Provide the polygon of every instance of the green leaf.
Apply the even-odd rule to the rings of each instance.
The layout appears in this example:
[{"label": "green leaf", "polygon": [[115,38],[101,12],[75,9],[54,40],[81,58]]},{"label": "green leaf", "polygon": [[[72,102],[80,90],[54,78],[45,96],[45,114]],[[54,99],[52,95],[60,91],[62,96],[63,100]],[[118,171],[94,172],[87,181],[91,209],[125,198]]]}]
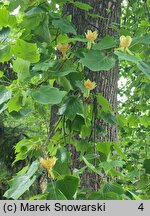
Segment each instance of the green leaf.
[{"label": "green leaf", "polygon": [[5,8],[1,8],[0,11],[0,27],[7,26],[8,25],[9,17],[9,13]]},{"label": "green leaf", "polygon": [[93,192],[93,194],[92,192],[88,198],[88,200],[121,200],[121,197],[117,194],[113,192],[103,193],[97,192]]},{"label": "green leaf", "polygon": [[139,61],[137,65],[140,70],[146,75],[150,78],[150,66],[145,63],[141,61],[140,62]]},{"label": "green leaf", "polygon": [[70,200],[74,199],[74,196],[77,190],[79,183],[79,178],[72,176],[65,176],[63,180],[58,180],[56,183],[56,188],[60,190],[65,196],[68,200]]},{"label": "green leaf", "polygon": [[13,69],[16,73],[17,71],[19,81],[23,81],[21,82],[28,80],[26,79],[30,77],[29,69],[30,67],[30,62],[20,58],[15,59],[17,60],[13,60]]},{"label": "green leaf", "polygon": [[57,160],[55,166],[53,168],[53,173],[56,179],[62,179],[64,176],[69,175],[70,175],[70,167],[69,169],[70,157],[69,152],[66,150],[67,149],[62,147],[58,149],[56,153],[56,156]]},{"label": "green leaf", "polygon": [[62,87],[63,85],[64,90],[68,92],[73,89],[70,83],[70,81],[65,77],[63,76],[59,78],[59,82]]},{"label": "green leaf", "polygon": [[78,81],[80,80],[76,81],[75,82],[75,86],[79,88],[82,92],[83,93],[88,95],[88,91],[83,84],[83,81]]},{"label": "green leaf", "polygon": [[88,142],[84,140],[80,140],[82,141],[76,141],[75,143],[76,151],[80,152],[80,155],[83,155],[85,152],[92,151],[92,143]]},{"label": "green leaf", "polygon": [[53,67],[55,63],[55,61],[51,61],[47,62],[48,61],[44,62],[39,62],[33,66],[35,67],[32,68],[33,71],[47,71],[48,69]]},{"label": "green leaf", "polygon": [[86,11],[88,11],[93,8],[88,4],[84,3],[83,3],[76,1],[77,2],[73,2],[73,3],[76,7]]},{"label": "green leaf", "polygon": [[148,44],[146,45],[150,44],[150,36],[148,35],[146,36],[141,37],[137,38],[134,38],[133,43],[132,47],[133,46],[136,44],[140,43],[144,44]]},{"label": "green leaf", "polygon": [[71,33],[75,35],[77,34],[75,29],[73,25],[68,21],[62,18],[58,19],[54,19],[52,22],[53,25],[57,28],[62,29],[60,30],[64,33]]},{"label": "green leaf", "polygon": [[6,43],[9,33],[10,35],[10,28],[9,27],[5,27],[4,29],[3,27],[1,31],[0,29],[0,41],[3,42],[5,41]]},{"label": "green leaf", "polygon": [[[51,36],[49,28],[49,20],[48,16],[45,16],[43,20],[41,21],[40,25],[37,26],[34,31],[37,36],[39,41],[44,42],[42,41],[49,43],[51,42]],[[37,20],[37,15],[36,18],[35,20]],[[34,24],[33,25],[34,27]]]},{"label": "green leaf", "polygon": [[101,106],[103,111],[105,112],[109,112],[110,111],[111,112],[110,104],[107,99],[103,97],[101,93],[100,92],[97,96],[97,100],[98,102]]},{"label": "green leaf", "polygon": [[150,124],[150,117],[145,115],[146,116],[140,116],[140,123],[146,127],[148,127]]},{"label": "green leaf", "polygon": [[10,46],[11,45],[3,45],[1,46],[0,47],[0,62],[2,62],[2,63],[7,61],[11,59],[12,55],[12,50]]},{"label": "green leaf", "polygon": [[117,43],[116,42],[116,41],[113,37],[109,36],[105,36],[107,37],[102,38],[102,40],[94,45],[93,48],[95,50],[104,50],[109,49],[115,47]]},{"label": "green leaf", "polygon": [[9,100],[8,105],[8,111],[10,112],[14,111],[18,112],[22,107],[22,95],[20,94],[16,94],[14,97]]},{"label": "green leaf", "polygon": [[0,71],[0,78],[3,77],[4,73],[3,71]]},{"label": "green leaf", "polygon": [[127,122],[126,118],[122,115],[117,115],[117,121],[119,126],[122,127],[127,126]]},{"label": "green leaf", "polygon": [[133,196],[134,200],[141,200],[141,198],[131,191],[129,190],[126,191],[128,192]]},{"label": "green leaf", "polygon": [[36,171],[37,171],[39,166],[39,162],[38,161],[34,161],[31,165],[27,173],[23,175],[20,175],[15,177],[11,180],[10,181],[9,183],[10,189],[9,189],[5,192],[4,196],[9,199],[11,198],[16,200],[17,199],[25,193],[30,187],[34,182],[36,178],[36,176],[34,175]]},{"label": "green leaf", "polygon": [[74,119],[77,114],[80,114],[82,117],[83,113],[83,105],[79,99],[75,97],[71,96],[73,97],[70,97],[64,105],[59,109],[59,113],[60,115],[65,114],[65,116],[71,120],[75,120]]},{"label": "green leaf", "polygon": [[113,145],[109,142],[98,142],[96,146],[97,150],[102,153],[106,155],[107,157],[110,153],[111,151],[111,147]]},{"label": "green leaf", "polygon": [[120,154],[121,158],[127,160],[127,156],[123,151],[123,150],[120,145],[120,143],[113,143],[113,147],[114,149],[118,154],[119,156]]},{"label": "green leaf", "polygon": [[7,101],[11,98],[12,92],[11,91],[6,89],[6,87],[2,86],[0,86],[0,104],[2,104]]},{"label": "green leaf", "polygon": [[117,120],[115,116],[114,116],[110,113],[102,112],[101,114],[101,118],[106,122],[113,125],[117,124]]},{"label": "green leaf", "polygon": [[119,60],[126,60],[131,62],[136,63],[140,62],[142,60],[140,58],[132,55],[126,54],[122,52],[118,51],[113,52],[118,56]]},{"label": "green leaf", "polygon": [[24,139],[20,141],[16,144],[15,148],[15,152],[16,156],[14,161],[13,164],[17,162],[17,161],[24,160],[28,155],[29,151],[33,149],[34,145],[33,146],[33,141],[29,139]]},{"label": "green leaf", "polygon": [[99,168],[103,168],[106,173],[110,170],[115,167],[122,167],[123,166],[125,162],[121,161],[104,161],[106,162],[102,162],[99,164]]},{"label": "green leaf", "polygon": [[56,71],[52,71],[52,75],[56,77],[60,77],[65,76],[71,73],[75,73],[76,71],[77,70],[73,67],[64,67],[61,69]]},{"label": "green leaf", "polygon": [[72,130],[78,131],[81,132],[82,126],[85,125],[85,122],[83,117],[79,115],[76,115],[75,119],[73,120],[72,124],[71,128],[72,126]]},{"label": "green leaf", "polygon": [[48,86],[43,86],[38,89],[32,91],[32,97],[37,101],[42,104],[51,104],[51,105],[55,104],[59,104],[62,100],[63,98],[66,94],[66,92],[64,91],[59,91],[59,89]]},{"label": "green leaf", "polygon": [[103,191],[104,193],[113,192],[120,195],[124,194],[125,192],[122,186],[116,183],[106,183],[103,189]]},{"label": "green leaf", "polygon": [[7,109],[7,104],[4,104],[0,105],[0,114],[5,110]]},{"label": "green leaf", "polygon": [[98,50],[90,50],[90,51],[84,54],[84,58],[81,58],[80,62],[85,66],[89,68],[90,70],[95,71],[102,71],[100,70],[108,71],[114,67],[115,65],[115,59],[113,57],[109,56],[110,57],[106,56],[105,55],[105,54]]},{"label": "green leaf", "polygon": [[67,199],[63,193],[57,188],[56,189],[56,185],[53,184],[55,183],[49,183],[47,187],[46,192],[48,193],[46,199],[49,200],[67,200]]},{"label": "green leaf", "polygon": [[144,165],[143,166],[145,170],[146,174],[150,174],[150,159],[145,159],[144,161]]},{"label": "green leaf", "polygon": [[15,56],[22,59],[26,60],[32,63],[35,63],[39,61],[40,59],[40,55],[38,51],[37,45],[32,43],[29,43],[21,39],[18,39],[16,43],[13,47],[13,51]]},{"label": "green leaf", "polygon": [[101,172],[92,164],[89,162],[88,161],[83,155],[82,158],[85,163],[89,169],[89,170],[93,171],[93,172],[98,174],[98,175],[102,176]]}]

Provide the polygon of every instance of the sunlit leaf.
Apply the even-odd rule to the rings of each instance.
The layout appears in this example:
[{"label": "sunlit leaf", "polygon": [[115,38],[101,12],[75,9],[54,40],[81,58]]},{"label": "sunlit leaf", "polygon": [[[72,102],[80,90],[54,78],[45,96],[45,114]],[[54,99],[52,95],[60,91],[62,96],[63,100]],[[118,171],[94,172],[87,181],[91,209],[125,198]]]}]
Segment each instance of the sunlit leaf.
[{"label": "sunlit leaf", "polygon": [[42,104],[58,104],[62,101],[63,97],[67,94],[66,93],[65,91],[60,91],[59,89],[48,86],[43,86],[37,89],[32,91],[32,97],[37,101]]}]

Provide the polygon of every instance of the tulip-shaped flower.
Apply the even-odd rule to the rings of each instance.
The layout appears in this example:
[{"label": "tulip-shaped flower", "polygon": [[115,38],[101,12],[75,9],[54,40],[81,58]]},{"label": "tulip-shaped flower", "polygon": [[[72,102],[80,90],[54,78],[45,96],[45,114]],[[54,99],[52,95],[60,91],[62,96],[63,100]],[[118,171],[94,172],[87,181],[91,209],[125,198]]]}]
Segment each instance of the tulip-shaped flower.
[{"label": "tulip-shaped flower", "polygon": [[47,170],[49,175],[51,175],[51,177],[53,177],[52,173],[52,169],[55,164],[56,164],[57,158],[55,157],[51,157],[53,158],[45,158],[47,159],[42,158],[40,159],[40,163],[43,167],[44,168]]},{"label": "tulip-shaped flower", "polygon": [[58,43],[57,48],[62,54],[62,59],[65,60],[66,58],[66,54],[68,50],[69,50],[71,46],[68,44],[59,44]]},{"label": "tulip-shaped flower", "polygon": [[85,97],[89,97],[90,91],[94,89],[96,87],[96,83],[91,81],[88,79],[84,81],[84,86],[87,90],[87,94],[84,94]]},{"label": "tulip-shaped flower", "polygon": [[123,34],[120,38],[120,46],[127,48],[131,45],[132,39],[130,36],[124,36]]},{"label": "tulip-shaped flower", "polygon": [[97,38],[98,34],[97,31],[92,32],[91,30],[87,30],[87,33],[85,33],[86,38],[88,39],[87,48],[90,49],[91,49],[91,47],[94,42]]}]

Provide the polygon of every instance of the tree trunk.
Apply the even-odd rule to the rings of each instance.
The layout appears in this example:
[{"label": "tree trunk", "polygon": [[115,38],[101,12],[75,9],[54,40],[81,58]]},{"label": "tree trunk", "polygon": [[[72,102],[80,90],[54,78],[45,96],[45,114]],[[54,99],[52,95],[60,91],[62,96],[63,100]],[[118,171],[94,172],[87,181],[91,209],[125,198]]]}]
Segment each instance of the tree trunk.
[{"label": "tree trunk", "polygon": [[[113,26],[119,27],[120,18],[121,12],[121,0],[83,0],[82,3],[86,3],[92,6],[91,12],[84,11],[73,6],[73,4],[66,4],[64,8],[64,15],[71,15],[73,24],[77,27],[77,33],[84,35],[87,30],[93,30],[93,31],[97,30],[100,38],[106,36],[106,35],[117,36],[117,32],[114,30]],[[110,103],[114,112],[116,112],[117,104],[117,93],[118,71],[118,63],[116,63],[115,67],[109,71],[101,71],[93,73],[91,71],[88,76],[97,84],[96,93],[101,92],[103,95]],[[96,141],[109,141],[113,142],[118,140],[118,135],[117,126],[111,125],[97,119],[96,118],[95,124],[101,125],[105,128],[107,132],[107,136],[105,138],[96,136]],[[81,179],[81,183],[83,187],[91,188],[95,191],[97,191],[99,186],[99,179],[97,175],[86,172]],[[99,15],[99,18],[94,18],[89,15],[90,13]],[[72,154],[77,155],[74,149]]]}]

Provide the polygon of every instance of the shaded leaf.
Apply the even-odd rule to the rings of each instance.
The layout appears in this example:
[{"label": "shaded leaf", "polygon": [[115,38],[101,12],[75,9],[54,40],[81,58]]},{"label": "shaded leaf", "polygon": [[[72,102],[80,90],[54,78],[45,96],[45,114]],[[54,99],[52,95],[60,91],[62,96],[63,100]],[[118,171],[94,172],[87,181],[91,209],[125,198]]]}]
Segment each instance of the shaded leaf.
[{"label": "shaded leaf", "polygon": [[80,62],[85,66],[89,68],[90,70],[95,71],[99,71],[101,70],[108,71],[114,67],[115,65],[115,59],[113,57],[109,56],[105,56],[105,54],[98,50],[90,50],[90,51],[84,54],[84,58],[81,58]]},{"label": "shaded leaf", "polygon": [[144,165],[143,165],[145,169],[146,173],[146,174],[150,174],[150,159],[145,159],[144,161]]},{"label": "shaded leaf", "polygon": [[110,104],[107,99],[103,97],[101,93],[100,92],[97,96],[97,100],[98,102],[101,106],[104,112],[108,112],[111,111]]},{"label": "shaded leaf", "polygon": [[104,193],[113,192],[117,194],[121,195],[125,192],[122,186],[116,183],[109,183],[105,184],[105,185],[103,189],[103,191]]},{"label": "shaded leaf", "polygon": [[93,48],[95,50],[104,50],[109,49],[115,47],[117,43],[116,42],[116,41],[113,37],[109,36],[105,36],[107,37],[102,38],[102,40],[94,45]]},{"label": "shaded leaf", "polygon": [[114,116],[110,113],[102,112],[101,114],[101,118],[106,122],[113,125],[117,124],[117,120],[115,116]]},{"label": "shaded leaf", "polygon": [[77,190],[79,183],[79,178],[72,176],[65,176],[64,179],[60,180],[59,179],[56,183],[56,188],[60,190],[65,196],[68,200],[71,200],[75,198],[73,197],[75,194]]},{"label": "shaded leaf", "polygon": [[57,28],[61,29],[62,32],[67,33],[71,33],[75,35],[76,35],[76,31],[72,24],[68,21],[62,18],[58,19],[54,19],[52,22],[53,25]]}]

